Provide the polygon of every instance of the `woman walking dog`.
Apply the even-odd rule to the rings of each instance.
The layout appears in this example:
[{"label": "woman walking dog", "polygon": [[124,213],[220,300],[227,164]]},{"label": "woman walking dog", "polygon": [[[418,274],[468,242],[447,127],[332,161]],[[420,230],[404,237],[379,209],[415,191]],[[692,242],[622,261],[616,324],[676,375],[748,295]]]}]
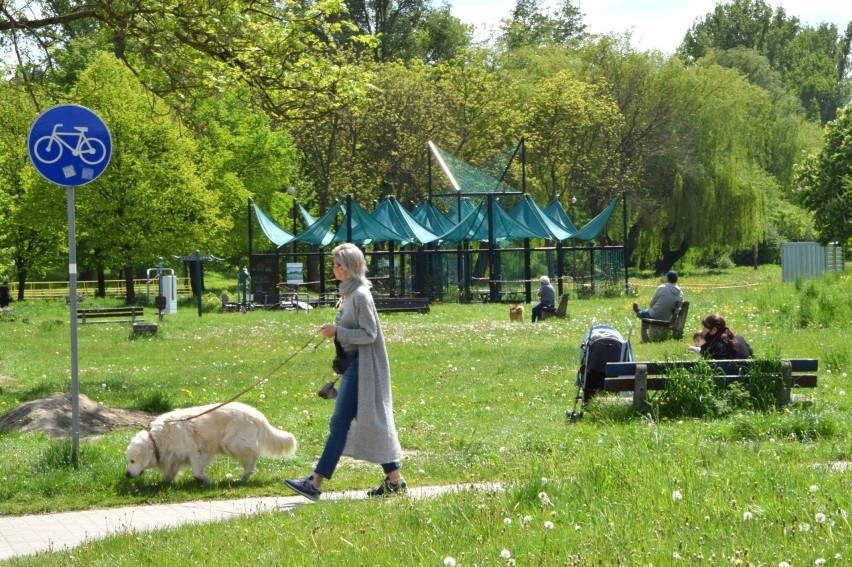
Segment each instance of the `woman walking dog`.
[{"label": "woman walking dog", "polygon": [[407,485],[400,472],[402,452],[394,423],[389,364],[382,331],[370,291],[371,284],[366,277],[366,263],[362,252],[353,244],[347,243],[336,247],[332,252],[334,277],[339,281],[340,302],[335,325],[323,325],[319,331],[327,338],[335,338],[342,346],[349,364],[343,372],[333,414],[330,420],[330,431],[322,454],[311,475],[296,480],[286,479],[285,484],[292,490],[314,502],[320,499],[323,481],[331,479],[342,454],[381,465],[385,475],[381,484],[367,493],[370,498],[407,492]]}]

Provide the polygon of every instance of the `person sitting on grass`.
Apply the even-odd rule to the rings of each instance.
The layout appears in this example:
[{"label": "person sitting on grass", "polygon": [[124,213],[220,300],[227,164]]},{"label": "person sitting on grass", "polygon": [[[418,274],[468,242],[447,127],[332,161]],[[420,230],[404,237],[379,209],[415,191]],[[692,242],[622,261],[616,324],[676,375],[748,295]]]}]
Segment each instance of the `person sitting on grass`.
[{"label": "person sitting on grass", "polygon": [[670,270],[667,274],[667,282],[657,287],[651,299],[647,309],[640,309],[638,303],[633,303],[633,309],[639,319],[647,319],[666,320],[670,319],[674,310],[676,304],[683,301],[683,293],[677,284],[678,278],[677,272]]},{"label": "person sitting on grass", "polygon": [[727,327],[725,319],[718,314],[710,314],[702,320],[703,328],[703,336],[705,341],[700,348],[700,352],[703,357],[717,360],[724,359],[747,359],[753,356],[752,349],[742,336],[735,335],[731,329]]},{"label": "person sitting on grass", "polygon": [[694,345],[687,345],[688,350],[697,354],[700,354],[701,350],[701,346],[705,343],[703,332],[700,330],[693,333],[693,337]]}]

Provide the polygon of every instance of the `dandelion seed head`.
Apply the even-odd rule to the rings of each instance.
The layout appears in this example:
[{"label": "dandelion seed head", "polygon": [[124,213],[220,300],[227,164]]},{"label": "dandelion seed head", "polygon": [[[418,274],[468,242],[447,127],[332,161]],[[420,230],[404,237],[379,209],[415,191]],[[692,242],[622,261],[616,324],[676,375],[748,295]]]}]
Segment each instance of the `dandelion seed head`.
[{"label": "dandelion seed head", "polygon": [[672,494],[672,497],[673,501],[678,502],[682,500],[682,493],[678,490],[674,490]]},{"label": "dandelion seed head", "polygon": [[823,523],[826,522],[827,516],[823,513],[820,512],[815,514],[815,521],[819,523]]},{"label": "dandelion seed head", "polygon": [[511,518],[507,517],[502,521],[507,525],[510,525],[512,522]]},{"label": "dandelion seed head", "polygon": [[527,515],[523,517],[522,522],[525,525],[530,523],[532,519],[531,516]]},{"label": "dandelion seed head", "polygon": [[747,511],[743,513],[743,520],[746,521],[750,520],[753,518],[753,514],[751,512]]},{"label": "dandelion seed head", "polygon": [[826,560],[823,558],[818,558],[814,561],[814,565],[817,566],[821,566],[826,564]]},{"label": "dandelion seed head", "polygon": [[810,525],[807,523],[800,523],[799,526],[799,531],[802,532],[806,532],[810,531]]},{"label": "dandelion seed head", "polygon": [[509,559],[511,558],[511,554],[509,550],[505,549],[503,549],[500,554],[503,559]]},{"label": "dandelion seed head", "polygon": [[456,561],[453,557],[447,556],[449,557],[445,557],[443,561],[443,565],[447,567],[455,567],[456,565]]},{"label": "dandelion seed head", "polygon": [[544,528],[550,530],[551,530],[555,527],[554,526],[553,522],[549,521],[545,521],[544,524]]},{"label": "dandelion seed head", "polygon": [[811,485],[809,489],[811,493],[814,493],[819,491],[819,486],[815,485]]}]

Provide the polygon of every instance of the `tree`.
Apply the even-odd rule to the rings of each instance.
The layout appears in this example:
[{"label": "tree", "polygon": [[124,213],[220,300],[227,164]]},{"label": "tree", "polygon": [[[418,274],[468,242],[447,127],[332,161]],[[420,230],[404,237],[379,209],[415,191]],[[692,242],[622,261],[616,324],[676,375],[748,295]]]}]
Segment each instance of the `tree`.
[{"label": "tree", "polygon": [[20,78],[40,82],[57,69],[54,54],[73,40],[88,38],[100,49],[108,48],[151,90],[181,108],[186,98],[206,98],[238,85],[247,96],[243,104],[260,107],[278,119],[301,119],[326,113],[363,95],[365,80],[356,56],[361,47],[375,45],[375,39],[360,35],[341,12],[341,3],[258,0],[241,0],[223,3],[200,0],[136,0],[83,4],[37,0],[33,2],[6,2],[0,16],[0,31],[5,45],[11,46],[17,59],[15,71]]},{"label": "tree", "polygon": [[825,123],[835,117],[838,109],[848,104],[852,95],[850,46],[852,46],[852,21],[848,25],[842,37],[834,24],[820,24],[815,28],[802,25],[797,17],[788,17],[782,6],[774,10],[762,0],[735,0],[725,4],[717,4],[714,10],[692,26],[677,51],[689,61],[696,61],[714,51],[724,51],[739,48],[751,49],[767,58],[772,69],[779,73],[787,89],[797,94],[810,119]]},{"label": "tree", "polygon": [[501,20],[500,28],[501,30],[500,41],[509,51],[523,47],[541,47],[548,44],[553,44],[565,46],[584,38],[586,34],[586,25],[582,23],[582,14],[577,7],[572,4],[570,0],[561,0],[550,14],[544,12],[543,0],[517,0],[510,19]]},{"label": "tree", "polygon": [[581,197],[591,210],[601,210],[619,191],[620,156],[617,150],[619,138],[623,128],[623,118],[616,103],[603,88],[574,79],[568,72],[562,72],[542,82],[527,103],[527,154],[531,182],[543,189],[546,202],[563,193]]},{"label": "tree", "polygon": [[286,194],[285,187],[297,184],[298,159],[297,150],[289,133],[283,130],[273,130],[269,118],[261,112],[244,108],[237,93],[232,89],[215,98],[199,101],[190,117],[194,128],[201,162],[210,172],[207,190],[217,196],[218,207],[230,228],[218,239],[213,253],[229,261],[235,266],[245,265],[248,252],[247,248],[248,218],[245,210],[249,196],[274,218],[287,217],[292,205],[292,197]]},{"label": "tree", "polygon": [[830,242],[838,242],[848,250],[852,247],[852,112],[848,108],[841,111],[837,119],[825,126],[825,144],[822,150],[805,161],[797,173],[798,195],[803,206],[813,213],[814,222],[820,234],[819,239],[823,244]]},{"label": "tree", "polygon": [[723,69],[706,58],[686,67],[677,56],[667,59],[657,53],[638,53],[622,40],[604,37],[590,43],[579,52],[581,65],[574,65],[582,79],[609,89],[625,121],[619,141],[620,165],[619,179],[629,196],[629,245],[632,263],[664,273],[692,248],[722,252],[751,247],[765,237],[767,195],[788,191],[792,158],[812,140],[803,119],[785,99],[747,82],[739,72]]},{"label": "tree", "polygon": [[0,128],[0,201],[3,205],[0,209],[0,222],[3,228],[0,232],[0,266],[14,271],[18,285],[18,301],[23,300],[26,281],[33,274],[44,274],[51,268],[61,265],[58,261],[67,249],[66,196],[63,190],[42,178],[30,164],[27,149],[27,138],[30,127],[37,113],[36,103],[20,84],[3,80],[0,84],[0,115],[4,116],[3,128]]},{"label": "tree", "polygon": [[473,26],[463,23],[457,18],[452,16],[449,5],[444,5],[440,9],[432,10],[427,13],[421,26],[413,30],[413,50],[405,59],[417,58],[427,63],[433,64],[455,58],[471,45],[473,30]]},{"label": "tree", "polygon": [[78,252],[81,265],[89,265],[101,275],[107,269],[122,270],[126,282],[127,304],[135,302],[134,278],[136,269],[145,265],[154,266],[158,256],[187,254],[214,244],[231,225],[227,217],[220,213],[217,193],[209,190],[210,172],[201,161],[196,143],[168,108],[145,92],[132,74],[114,56],[102,53],[81,74],[70,94],[70,99],[97,112],[110,128],[114,150],[109,166],[100,177],[77,192],[79,237]]}]

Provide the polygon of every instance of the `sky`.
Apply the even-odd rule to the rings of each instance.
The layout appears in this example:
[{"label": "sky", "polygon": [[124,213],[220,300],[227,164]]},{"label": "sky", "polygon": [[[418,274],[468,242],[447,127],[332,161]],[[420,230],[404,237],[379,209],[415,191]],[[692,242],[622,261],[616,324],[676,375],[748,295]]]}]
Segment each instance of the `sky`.
[{"label": "sky", "polygon": [[[696,20],[713,11],[719,0],[572,0],[584,15],[583,21],[587,26],[587,32],[595,34],[632,32],[632,43],[637,49],[644,50],[656,49],[670,55],[682,41],[683,37]],[[852,21],[852,3],[848,0],[763,0],[774,9],[782,6],[788,17],[796,16],[804,23],[814,27],[823,22],[836,24],[841,34],[845,31],[848,22]],[[485,39],[490,28],[496,29],[500,20],[509,18],[517,0],[447,0],[454,16],[464,22],[475,26],[477,39]]]}]

